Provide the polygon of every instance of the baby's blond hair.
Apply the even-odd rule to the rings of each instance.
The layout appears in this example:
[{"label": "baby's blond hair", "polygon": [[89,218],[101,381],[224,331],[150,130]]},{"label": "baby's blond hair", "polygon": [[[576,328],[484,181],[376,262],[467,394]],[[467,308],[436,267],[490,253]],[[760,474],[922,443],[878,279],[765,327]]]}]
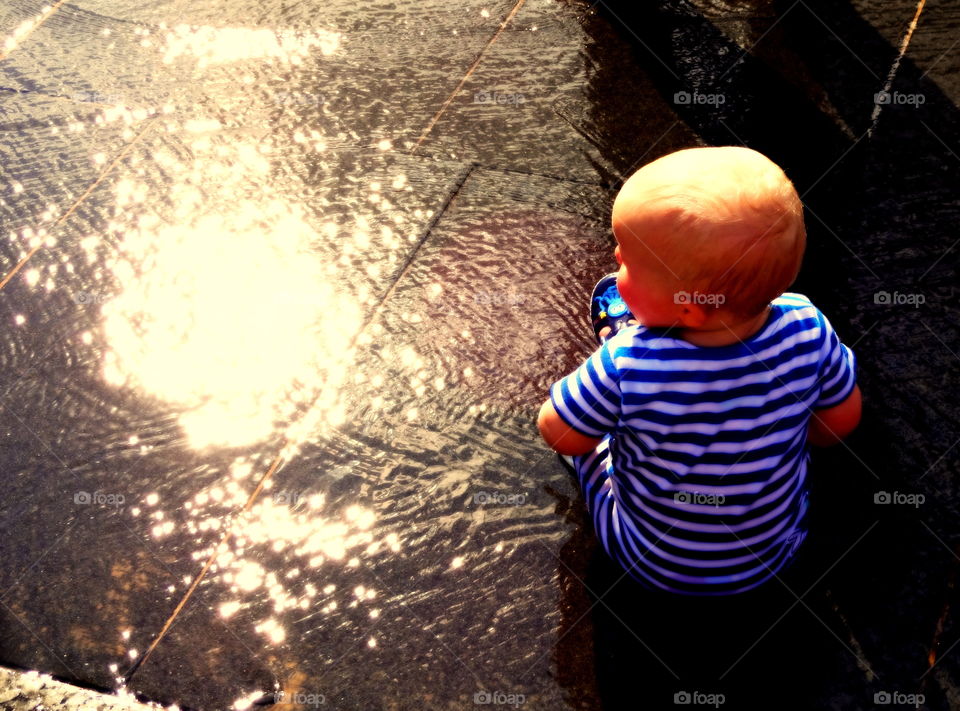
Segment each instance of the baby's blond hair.
[{"label": "baby's blond hair", "polygon": [[[665,156],[641,168],[625,184],[616,201],[629,203],[619,211],[614,206],[614,221],[642,240],[645,233],[653,235],[654,253],[677,279],[679,288],[703,294],[723,295],[722,301],[709,301],[742,319],[755,316],[791,285],[800,269],[806,238],[801,201],[792,183],[777,165],[758,152],[740,146],[688,148]],[[628,248],[621,237],[622,228],[617,234],[623,250]]]}]

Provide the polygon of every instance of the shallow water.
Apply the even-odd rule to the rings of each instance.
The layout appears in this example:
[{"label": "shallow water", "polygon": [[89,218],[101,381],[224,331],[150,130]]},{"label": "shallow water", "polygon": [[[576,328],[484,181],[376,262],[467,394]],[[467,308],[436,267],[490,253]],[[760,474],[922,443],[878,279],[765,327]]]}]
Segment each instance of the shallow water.
[{"label": "shallow water", "polygon": [[[117,685],[190,706],[233,704],[279,689],[322,696],[352,709],[389,697],[409,700],[428,693],[430,676],[453,699],[487,688],[556,698],[541,686],[553,628],[557,549],[570,527],[558,526],[544,478],[571,495],[573,489],[535,436],[531,416],[552,375],[503,364],[576,359],[566,341],[537,342],[535,332],[581,322],[572,300],[578,286],[557,271],[586,249],[601,254],[604,192],[596,187],[572,195],[554,178],[529,178],[500,197],[503,175],[475,165],[469,144],[411,155],[415,139],[509,8],[500,5],[379,7],[285,6],[80,3],[43,13],[26,3],[6,9],[5,118],[4,168],[2,273],[27,260],[4,288],[6,407],[13,500],[4,522],[33,532],[33,550],[6,554],[26,567],[56,541],[41,563],[54,585],[22,586],[9,599],[11,613],[48,640],[45,648],[27,637],[6,646],[7,658],[108,687]],[[547,112],[552,95],[528,96],[523,105]],[[494,100],[477,115],[497,118],[504,108]],[[597,271],[595,258],[576,267],[579,276]],[[4,574],[8,585],[23,579],[13,565]],[[188,595],[168,634],[163,625]],[[195,635],[220,637],[209,651]],[[574,54],[564,58],[574,75],[580,62]],[[159,683],[173,671],[183,685]]]},{"label": "shallow water", "polygon": [[[613,3],[618,21],[579,3],[528,2],[490,46],[513,3],[401,3],[81,2],[49,6],[18,0],[0,11],[3,103],[0,149],[0,275],[13,274],[0,299],[4,481],[2,520],[3,660],[190,708],[243,707],[277,693],[334,708],[473,708],[477,692],[521,696],[527,708],[599,708],[618,683],[591,665],[643,652],[619,627],[620,608],[597,608],[587,593],[615,579],[597,558],[574,483],[539,439],[533,419],[550,383],[576,366],[592,349],[584,294],[613,264],[608,218],[613,185],[640,162],[693,143],[747,140],[784,164],[826,226],[813,225],[805,286],[835,300],[823,277],[855,270],[862,299],[874,285],[831,235],[872,219],[869,206],[831,198],[866,165],[879,174],[902,129],[893,111],[867,158],[856,152],[823,182],[869,124],[871,79],[887,71],[901,24],[839,9],[830,19],[862,40],[856,61],[802,10],[774,30],[777,9],[768,4],[710,3],[701,15],[683,2],[639,9]],[[943,96],[927,80],[928,114],[951,143],[956,126],[947,71]],[[675,93],[714,86],[725,85],[725,106],[678,105]],[[837,305],[839,318],[867,332],[869,307]],[[836,683],[858,673],[842,648],[836,648]],[[770,29],[776,41],[737,62]],[[933,593],[909,604],[928,612],[939,604]],[[460,91],[446,101],[481,52],[483,58]],[[943,262],[930,278],[944,284],[950,269]],[[665,675],[655,659],[647,659],[646,675]],[[816,149],[788,137],[801,129]],[[769,128],[784,112],[786,131]]]}]

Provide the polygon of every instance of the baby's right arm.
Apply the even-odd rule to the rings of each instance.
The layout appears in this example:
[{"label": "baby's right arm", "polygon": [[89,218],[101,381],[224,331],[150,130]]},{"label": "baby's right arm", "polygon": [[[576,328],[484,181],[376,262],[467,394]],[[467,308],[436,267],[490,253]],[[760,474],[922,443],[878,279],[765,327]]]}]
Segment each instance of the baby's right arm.
[{"label": "baby's right arm", "polygon": [[809,423],[807,440],[811,445],[822,447],[837,444],[855,429],[860,421],[862,409],[861,392],[857,384],[849,396],[842,402],[834,406],[813,411]]},{"label": "baby's right arm", "polygon": [[546,443],[555,451],[563,455],[580,455],[591,451],[599,445],[603,438],[593,438],[579,432],[563,421],[557,412],[551,400],[547,399],[541,408],[538,419],[538,425],[542,436]]}]

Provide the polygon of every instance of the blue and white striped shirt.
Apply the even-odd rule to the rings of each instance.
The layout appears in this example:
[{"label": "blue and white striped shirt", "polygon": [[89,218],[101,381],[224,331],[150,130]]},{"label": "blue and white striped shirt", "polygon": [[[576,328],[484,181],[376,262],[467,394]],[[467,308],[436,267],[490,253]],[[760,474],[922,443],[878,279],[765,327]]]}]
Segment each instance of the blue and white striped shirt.
[{"label": "blue and white striped shirt", "polygon": [[604,458],[593,457],[609,478],[607,510],[594,518],[598,536],[607,552],[642,583],[670,591],[696,595],[728,594],[745,591],[769,579],[793,556],[805,536],[807,446],[806,433],[812,410],[839,404],[851,394],[857,378],[854,353],[842,343],[824,315],[802,294],[786,293],[773,301],[766,324],[747,340],[726,346],[702,347],[670,335],[667,329],[636,326],[624,329],[600,346],[580,368],[551,386],[550,396],[557,413],[571,428],[589,437],[607,436],[598,449]]}]

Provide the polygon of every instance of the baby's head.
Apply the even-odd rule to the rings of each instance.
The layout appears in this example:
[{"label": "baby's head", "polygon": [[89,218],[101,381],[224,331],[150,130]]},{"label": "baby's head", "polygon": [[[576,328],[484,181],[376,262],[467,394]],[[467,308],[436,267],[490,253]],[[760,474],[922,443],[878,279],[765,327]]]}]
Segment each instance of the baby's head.
[{"label": "baby's head", "polygon": [[800,197],[783,171],[765,156],[750,149],[732,146],[691,148],[668,154],[642,167],[624,183],[613,207],[613,228],[618,244],[617,255],[622,267],[617,282],[624,300],[641,322],[649,326],[668,326],[679,322],[693,328],[720,313],[727,322],[745,321],[763,312],[770,301],[786,291],[798,274],[805,246],[805,232]]}]

